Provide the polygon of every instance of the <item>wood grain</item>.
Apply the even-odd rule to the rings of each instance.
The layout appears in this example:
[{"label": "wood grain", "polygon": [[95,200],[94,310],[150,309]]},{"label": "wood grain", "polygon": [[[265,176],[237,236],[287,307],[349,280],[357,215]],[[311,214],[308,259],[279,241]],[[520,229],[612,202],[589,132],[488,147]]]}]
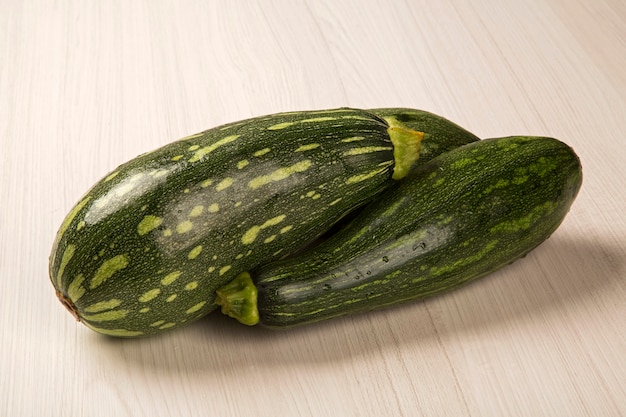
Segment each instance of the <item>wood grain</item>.
[{"label": "wood grain", "polygon": [[[626,209],[624,132],[626,119],[626,4],[619,0],[494,0],[388,1],[350,0],[250,1],[4,1],[0,1],[0,263],[0,416],[168,416],[172,415],[291,416],[626,416]],[[483,137],[523,134],[552,135],[572,145],[581,156],[585,177],[583,189],[560,230],[526,258],[466,288],[427,301],[283,332],[244,327],[216,314],[186,328],[159,337],[130,341],[100,337],[74,321],[56,300],[47,275],[47,259],[54,235],[67,211],[94,182],[123,161],[178,138],[225,122],[285,110],[320,109],[347,105],[358,107],[405,106],[429,110],[446,116]]]}]

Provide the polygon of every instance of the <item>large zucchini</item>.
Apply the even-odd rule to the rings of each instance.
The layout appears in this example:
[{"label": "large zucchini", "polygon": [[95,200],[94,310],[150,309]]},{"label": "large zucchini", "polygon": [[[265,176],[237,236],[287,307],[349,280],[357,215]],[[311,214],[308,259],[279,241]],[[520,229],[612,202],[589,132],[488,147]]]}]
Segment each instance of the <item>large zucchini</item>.
[{"label": "large zucchini", "polygon": [[218,291],[222,311],[249,325],[259,322],[265,326],[282,328],[391,305],[440,293],[485,275],[523,256],[550,236],[564,219],[581,186],[582,172],[578,157],[571,148],[556,139],[533,137],[509,137],[472,143],[445,153],[418,168],[398,185],[383,193],[346,227],[315,248],[297,257],[272,263],[242,274]]},{"label": "large zucchini", "polygon": [[404,176],[417,157],[422,133],[406,128],[397,120],[386,120],[366,111],[342,108],[333,110],[276,114],[221,126],[183,139],[125,163],[97,183],[71,210],[58,231],[50,259],[50,277],[59,298],[75,317],[97,332],[111,335],[130,337],[151,334],[182,325],[203,316],[215,308],[215,291],[241,272],[288,254],[322,233],[346,213],[370,200],[396,179]]}]

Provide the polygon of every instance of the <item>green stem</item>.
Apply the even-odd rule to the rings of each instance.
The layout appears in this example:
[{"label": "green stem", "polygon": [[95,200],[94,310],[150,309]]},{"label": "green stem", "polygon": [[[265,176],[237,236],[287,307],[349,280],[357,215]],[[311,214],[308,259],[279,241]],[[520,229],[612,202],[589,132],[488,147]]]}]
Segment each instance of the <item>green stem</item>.
[{"label": "green stem", "polygon": [[243,324],[251,326],[259,323],[259,314],[257,306],[257,296],[258,292],[248,272],[243,272],[230,282],[217,290],[217,294],[216,303],[221,306],[222,313],[234,318]]},{"label": "green stem", "polygon": [[407,175],[412,165],[418,160],[422,141],[424,138],[424,133],[411,129],[403,124],[393,117],[385,117],[384,120],[389,124],[388,133],[394,146],[394,157],[395,163],[392,177],[395,181],[401,179]]}]

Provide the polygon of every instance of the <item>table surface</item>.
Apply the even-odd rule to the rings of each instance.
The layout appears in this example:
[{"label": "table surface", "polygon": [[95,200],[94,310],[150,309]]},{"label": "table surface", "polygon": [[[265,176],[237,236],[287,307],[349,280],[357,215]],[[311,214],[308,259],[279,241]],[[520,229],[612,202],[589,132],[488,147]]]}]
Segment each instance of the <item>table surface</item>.
[{"label": "table surface", "polygon": [[[5,1],[0,1],[0,266],[2,289],[0,293],[0,416],[189,416],[626,416],[626,163],[626,3],[621,0],[486,0],[390,1],[342,0],[256,1]],[[245,327],[216,313],[182,329],[151,338],[124,340],[100,336],[73,320],[56,299],[47,274],[47,259],[55,233],[69,209],[94,182],[120,163],[183,136],[227,122],[280,111],[341,107],[408,107],[440,113],[484,138],[518,134],[555,136],[570,144],[580,155],[584,169],[584,185],[566,220],[551,238],[525,258],[463,289],[424,301],[286,331]]]}]

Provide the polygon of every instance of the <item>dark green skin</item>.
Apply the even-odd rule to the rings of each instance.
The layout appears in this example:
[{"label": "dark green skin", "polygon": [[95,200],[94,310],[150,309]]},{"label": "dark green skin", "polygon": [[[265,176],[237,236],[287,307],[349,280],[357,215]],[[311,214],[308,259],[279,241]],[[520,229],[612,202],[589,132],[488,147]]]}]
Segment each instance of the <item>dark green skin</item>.
[{"label": "dark green skin", "polygon": [[[330,111],[298,112],[266,116],[218,127],[181,140],[127,162],[96,184],[69,214],[57,235],[50,259],[50,276],[59,297],[75,316],[95,331],[115,336],[132,337],[157,333],[186,324],[203,316],[215,308],[215,290],[241,272],[279,258],[299,248],[326,230],[347,212],[367,202],[392,183],[393,149],[384,120],[366,111],[351,109],[338,109]],[[349,151],[369,147],[385,148],[374,152],[346,155]],[[365,176],[377,171],[366,179],[350,182],[350,178]],[[306,150],[297,150],[312,144],[320,145]],[[342,142],[355,136],[364,140]],[[267,147],[272,150],[253,155]],[[224,140],[238,134],[237,140]]]},{"label": "dark green skin", "polygon": [[452,289],[497,270],[523,256],[550,236],[561,223],[574,200],[582,184],[582,170],[578,157],[571,148],[556,139],[533,137],[511,137],[485,140],[466,145],[443,154],[412,172],[401,184],[385,192],[372,203],[348,226],[309,252],[298,257],[269,264],[250,272],[258,290],[258,310],[261,325],[283,328],[392,305],[433,295]]}]

